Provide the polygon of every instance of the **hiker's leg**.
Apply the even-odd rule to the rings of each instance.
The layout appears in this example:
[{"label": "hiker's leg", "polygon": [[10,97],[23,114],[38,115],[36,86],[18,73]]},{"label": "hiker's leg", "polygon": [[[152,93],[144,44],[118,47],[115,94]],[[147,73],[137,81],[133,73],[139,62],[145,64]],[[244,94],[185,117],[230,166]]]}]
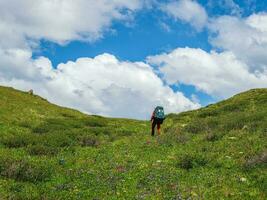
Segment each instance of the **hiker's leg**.
[{"label": "hiker's leg", "polygon": [[152,128],[151,131],[151,135],[154,136],[154,130],[156,125],[155,120],[153,120],[151,128]]},{"label": "hiker's leg", "polygon": [[157,130],[159,136],[160,134],[160,123],[157,123]]}]

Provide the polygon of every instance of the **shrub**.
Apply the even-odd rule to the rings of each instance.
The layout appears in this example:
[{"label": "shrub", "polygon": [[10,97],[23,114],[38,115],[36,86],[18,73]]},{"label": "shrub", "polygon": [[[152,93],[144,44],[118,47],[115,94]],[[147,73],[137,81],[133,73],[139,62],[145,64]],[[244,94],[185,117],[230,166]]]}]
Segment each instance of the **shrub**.
[{"label": "shrub", "polygon": [[189,155],[184,155],[186,156],[183,156],[177,164],[177,166],[183,169],[189,170],[189,169],[193,168],[193,157]]},{"label": "shrub", "polygon": [[184,127],[183,130],[184,131],[191,133],[196,134],[206,131],[208,128],[208,126],[205,120],[203,120],[195,119]]},{"label": "shrub", "polygon": [[82,136],[79,138],[79,142],[81,146],[87,146],[96,147],[100,145],[100,142],[97,137],[88,135],[84,136]]},{"label": "shrub", "polygon": [[198,167],[205,166],[208,162],[208,160],[206,158],[199,154],[200,155],[196,155],[187,154],[183,155],[182,155],[179,160],[177,164],[177,166],[183,169],[189,170],[190,169],[195,168],[193,167]]},{"label": "shrub", "polygon": [[[133,130],[121,129],[116,131],[116,135],[119,137],[126,136],[131,136],[133,134]],[[111,133],[111,130],[110,131]]]},{"label": "shrub", "polygon": [[89,118],[90,119],[86,119],[84,122],[85,127],[86,126],[93,127],[103,127],[107,126],[107,122],[106,124],[105,120],[101,119]]},{"label": "shrub", "polygon": [[82,120],[74,118],[70,118],[52,118],[48,119],[43,123],[36,127],[32,128],[32,131],[33,133],[42,134],[50,132],[63,131],[69,130],[75,128],[82,128],[83,126]]},{"label": "shrub", "polygon": [[159,143],[163,145],[172,146],[176,144],[185,144],[189,139],[189,137],[185,134],[178,133],[180,134],[174,133],[166,133],[168,134],[163,134],[158,140]]},{"label": "shrub", "polygon": [[62,116],[66,118],[73,118],[75,117],[71,114],[67,113],[61,113]]},{"label": "shrub", "polygon": [[10,148],[19,148],[27,146],[36,142],[36,138],[32,135],[28,134],[23,134],[22,133],[15,135],[11,135],[3,139],[2,143],[7,147]]},{"label": "shrub", "polygon": [[49,132],[49,127],[48,126],[40,125],[42,126],[38,126],[34,128],[32,128],[32,132],[38,134],[43,134]]},{"label": "shrub", "polygon": [[222,128],[224,131],[239,130],[240,130],[246,125],[250,122],[250,117],[249,113],[237,113],[239,114],[229,115],[225,116],[222,120],[224,121]]},{"label": "shrub", "polygon": [[52,156],[57,154],[59,150],[58,148],[49,146],[45,146],[41,144],[39,144],[37,145],[30,146],[27,148],[27,152],[31,155],[45,155]]},{"label": "shrub", "polygon": [[6,178],[10,178],[15,180],[18,181],[35,182],[40,181],[44,181],[48,179],[51,176],[52,170],[51,166],[46,162],[38,162],[36,161],[34,162],[27,159],[15,159],[8,157],[1,157],[0,162],[0,175]]},{"label": "shrub", "polygon": [[23,182],[14,182],[14,183],[10,185],[9,190],[10,194],[5,198],[6,197],[2,197],[2,199],[22,200],[39,199],[45,199],[41,197],[40,196],[36,185],[32,184],[26,184]]},{"label": "shrub", "polygon": [[206,127],[208,131],[213,130],[218,128],[221,123],[221,120],[217,118],[213,118],[215,117],[211,118],[206,118],[206,121],[207,127]]},{"label": "shrub", "polygon": [[238,104],[227,104],[222,107],[221,110],[225,112],[235,112],[242,111],[242,107],[240,103]]},{"label": "shrub", "polygon": [[20,122],[19,125],[20,127],[27,128],[31,129],[32,127],[32,123],[29,121],[22,121],[24,122]]},{"label": "shrub", "polygon": [[213,133],[210,132],[208,133],[204,136],[205,141],[206,140],[207,141],[211,141],[212,142],[218,140],[218,136]]},{"label": "shrub", "polygon": [[211,117],[212,116],[216,116],[220,114],[219,110],[215,109],[206,109],[202,111],[199,112],[197,116],[201,118]]},{"label": "shrub", "polygon": [[45,146],[60,147],[67,147],[75,145],[75,144],[77,141],[70,136],[65,132],[55,132],[53,133],[49,133],[43,136],[43,137],[42,141]]},{"label": "shrub", "polygon": [[115,130],[111,128],[107,127],[105,127],[101,129],[102,133],[105,135],[110,135],[115,132],[116,132],[116,128]]},{"label": "shrub", "polygon": [[249,160],[248,158],[244,164],[245,169],[246,168],[250,168],[255,167],[255,166],[265,164],[266,166],[267,162],[267,149],[264,150],[264,151],[259,154],[249,158]]}]

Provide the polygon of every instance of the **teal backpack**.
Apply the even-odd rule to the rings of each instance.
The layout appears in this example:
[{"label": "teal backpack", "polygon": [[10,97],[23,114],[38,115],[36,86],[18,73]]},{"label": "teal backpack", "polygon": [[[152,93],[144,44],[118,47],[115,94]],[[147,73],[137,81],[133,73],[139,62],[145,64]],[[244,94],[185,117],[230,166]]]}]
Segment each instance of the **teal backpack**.
[{"label": "teal backpack", "polygon": [[154,113],[155,111],[154,117],[160,119],[165,119],[164,108],[162,106],[158,106],[156,107]]}]

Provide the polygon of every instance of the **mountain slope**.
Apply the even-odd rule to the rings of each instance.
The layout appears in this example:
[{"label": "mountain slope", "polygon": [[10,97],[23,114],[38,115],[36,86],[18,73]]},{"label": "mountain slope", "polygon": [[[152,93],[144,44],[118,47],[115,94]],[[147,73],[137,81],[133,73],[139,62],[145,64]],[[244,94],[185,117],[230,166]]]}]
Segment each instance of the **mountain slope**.
[{"label": "mountain slope", "polygon": [[150,138],[150,122],[133,120],[104,118],[99,116],[88,116],[77,111],[56,106],[37,96],[0,86],[0,199],[168,199],[200,199],[216,199],[220,198],[247,199],[266,199],[267,177],[266,163],[267,159],[267,89],[256,89],[235,96],[228,100],[194,111],[168,115],[163,127],[163,133],[160,137]]}]

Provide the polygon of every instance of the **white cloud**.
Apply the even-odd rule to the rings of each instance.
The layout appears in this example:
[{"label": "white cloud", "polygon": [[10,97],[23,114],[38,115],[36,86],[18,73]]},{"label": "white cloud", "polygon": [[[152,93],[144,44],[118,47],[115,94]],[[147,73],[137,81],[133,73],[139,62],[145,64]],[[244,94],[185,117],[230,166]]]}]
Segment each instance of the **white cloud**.
[{"label": "white cloud", "polygon": [[24,48],[29,46],[29,39],[38,41],[40,39],[44,39],[62,44],[72,40],[78,40],[93,41],[101,37],[106,30],[110,27],[113,20],[125,20],[129,19],[133,12],[143,7],[149,1],[139,0],[74,0],[44,0],[8,0],[10,1],[0,0],[0,47],[5,48]]},{"label": "white cloud", "polygon": [[267,87],[267,70],[261,73],[253,73],[249,71],[249,67],[243,62],[237,59],[235,55],[231,52],[227,51],[221,53],[213,52],[209,53],[200,49],[184,48],[178,48],[170,53],[147,57],[150,64],[159,66],[159,70],[163,75],[165,80],[170,84],[182,83],[189,85],[193,85],[198,89],[214,96],[222,98],[228,97],[239,92],[254,88],[263,87]]},{"label": "white cloud", "polygon": [[[181,83],[189,85],[193,85],[198,89],[215,97],[225,98],[242,91],[253,88],[262,87],[267,87],[267,59],[266,55],[267,49],[267,13],[257,13],[246,18],[242,18],[230,16],[223,16],[216,18],[207,19],[207,16],[200,18],[203,23],[196,23],[202,25],[195,28],[200,28],[204,26],[208,28],[210,35],[210,42],[216,50],[211,51],[210,53],[200,49],[184,48],[178,48],[167,54],[152,56],[147,58],[148,63],[159,67],[159,70],[168,84],[177,84]],[[192,24],[192,21],[190,17],[191,13],[183,4],[198,3],[191,1],[174,1],[168,4],[165,8],[172,16]],[[231,0],[223,0],[225,5],[238,15],[241,11],[238,6]],[[188,18],[184,18],[186,12],[189,12]],[[199,16],[206,16],[203,14],[199,14]],[[206,13],[204,9],[202,13]]]},{"label": "white cloud", "polygon": [[169,15],[177,20],[180,20],[184,22],[189,23],[199,31],[206,25],[208,18],[207,14],[205,10],[197,1],[191,0],[180,0],[176,1],[172,1],[166,4],[162,4],[162,10],[166,12]]},{"label": "white cloud", "polygon": [[257,13],[259,14],[254,14],[246,18],[242,19],[236,17],[224,16],[214,19],[213,19],[209,25],[209,29],[213,34],[210,38],[211,43],[216,47],[229,51],[233,52],[237,58],[246,63],[252,72],[258,71],[262,71],[266,70],[267,66],[267,59],[266,55],[267,49],[267,13]]},{"label": "white cloud", "polygon": [[[42,57],[36,60],[32,60],[29,52],[16,51],[6,55],[6,59],[7,69],[0,62],[0,84],[11,86],[24,90],[28,90],[32,88],[36,93],[45,97],[49,100],[60,105],[66,106],[78,109],[85,112],[110,116],[121,117],[139,118],[141,119],[148,118],[154,106],[158,105],[163,105],[167,112],[178,112],[198,108],[199,104],[192,102],[179,92],[175,92],[169,87],[164,85],[161,79],[157,77],[150,66],[141,62],[131,63],[133,62],[122,62],[118,60],[113,56],[109,54],[100,55],[94,58],[81,58],[76,61],[58,65],[57,69],[53,69],[50,61],[46,58]],[[9,74],[7,77],[6,70]],[[16,63],[20,63],[19,67]]]}]

